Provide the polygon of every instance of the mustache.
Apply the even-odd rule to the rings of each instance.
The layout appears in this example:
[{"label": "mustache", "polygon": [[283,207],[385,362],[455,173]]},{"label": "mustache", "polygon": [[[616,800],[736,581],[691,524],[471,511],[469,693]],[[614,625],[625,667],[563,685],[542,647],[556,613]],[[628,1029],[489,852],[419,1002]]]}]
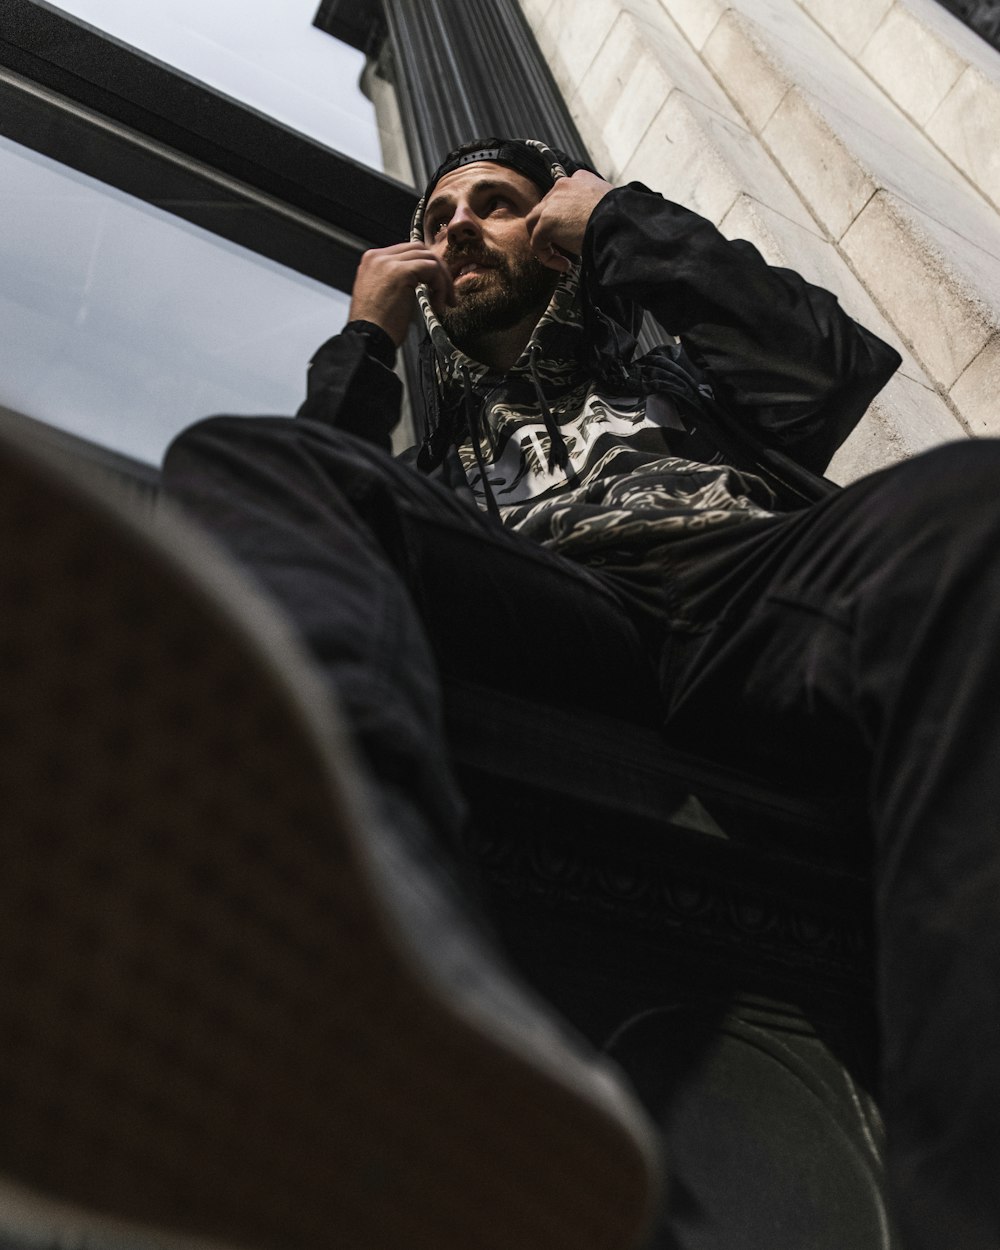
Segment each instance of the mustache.
[{"label": "mustache", "polygon": [[443,258],[444,263],[450,267],[462,262],[479,263],[501,269],[507,269],[507,259],[504,253],[480,243],[470,243],[455,245],[449,244],[444,253]]}]

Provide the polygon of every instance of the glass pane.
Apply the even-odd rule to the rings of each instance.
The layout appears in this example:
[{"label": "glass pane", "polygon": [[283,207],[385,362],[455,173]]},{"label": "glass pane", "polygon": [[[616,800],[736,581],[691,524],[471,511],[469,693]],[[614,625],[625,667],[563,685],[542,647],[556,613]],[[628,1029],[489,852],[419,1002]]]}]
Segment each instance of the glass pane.
[{"label": "glass pane", "polygon": [[0,137],[0,404],[149,463],[157,463],[173,435],[192,421],[213,413],[292,414],[303,399],[308,358],[346,321],[348,296]]},{"label": "glass pane", "polygon": [[77,17],[118,40],[375,169],[383,168],[374,109],[357,85],[365,63],[364,55],[312,26],[319,0],[59,0],[51,6]]}]

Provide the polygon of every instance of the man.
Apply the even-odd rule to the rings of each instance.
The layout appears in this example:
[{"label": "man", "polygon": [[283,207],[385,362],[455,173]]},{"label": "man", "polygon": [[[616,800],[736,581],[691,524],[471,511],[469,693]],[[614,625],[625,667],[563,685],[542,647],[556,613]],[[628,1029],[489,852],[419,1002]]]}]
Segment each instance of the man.
[{"label": "man", "polygon": [[[885,1095],[896,1211],[909,1247],[994,1245],[998,1053],[976,1046],[977,1022],[996,1030],[994,794],[1000,747],[991,693],[997,687],[996,446],[954,446],[836,492],[817,476],[899,362],[893,351],[844,315],[834,298],[791,272],[768,267],[749,244],[727,242],[709,223],[641,187],[614,188],[536,142],[486,139],[450,155],[428,184],[408,242],[367,254],[358,271],[349,323],[312,361],[308,397],[296,420],[214,418],[181,435],[165,459],[165,485],[282,607],[338,697],[366,769],[377,820],[404,845],[388,861],[426,866],[459,831],[464,817],[439,726],[441,672],[618,714],[657,690],[669,732],[685,745],[783,777],[864,787],[876,842]],[[422,363],[427,417],[422,446],[401,463],[385,455],[400,405],[393,358],[410,321],[415,294],[429,328]],[[636,1193],[645,1146],[624,1110],[593,1115],[631,1163],[620,1177]],[[637,307],[680,339],[634,360]],[[638,1227],[616,1216],[630,1238]]]},{"label": "man", "polygon": [[[683,745],[811,785],[858,785],[870,812],[876,848],[884,1081],[896,1213],[909,1246],[989,1246],[1000,1236],[995,1200],[1000,1051],[975,1047],[978,1029],[995,1030],[997,856],[993,847],[1000,747],[991,692],[1000,688],[994,639],[1000,605],[996,444],[954,445],[836,492],[817,476],[898,364],[897,354],[843,314],[834,298],[639,185],[614,189],[587,169],[567,170],[544,144],[484,139],[450,155],[428,183],[409,242],[366,254],[357,274],[349,326],[316,355],[298,424],[216,421],[184,435],[166,460],[167,481],[287,607],[331,672],[381,794],[392,796],[400,822],[454,831],[460,816],[434,712],[438,671],[618,712],[639,685],[658,685],[669,732]],[[410,321],[414,291],[429,329],[422,362],[428,425],[410,468],[383,458],[399,403],[392,359]],[[632,356],[638,305],[680,340],[637,360]],[[368,581],[360,592],[349,572],[362,560]],[[418,616],[425,636],[406,633]]]}]

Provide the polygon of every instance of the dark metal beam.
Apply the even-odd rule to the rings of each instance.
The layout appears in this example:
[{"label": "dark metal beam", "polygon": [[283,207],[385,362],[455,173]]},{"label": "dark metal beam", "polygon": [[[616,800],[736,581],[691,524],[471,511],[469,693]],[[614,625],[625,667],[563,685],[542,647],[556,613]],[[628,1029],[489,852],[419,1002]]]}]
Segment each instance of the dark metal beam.
[{"label": "dark metal beam", "polygon": [[385,35],[385,24],[379,0],[322,0],[313,22],[316,27],[370,56],[374,56]]}]

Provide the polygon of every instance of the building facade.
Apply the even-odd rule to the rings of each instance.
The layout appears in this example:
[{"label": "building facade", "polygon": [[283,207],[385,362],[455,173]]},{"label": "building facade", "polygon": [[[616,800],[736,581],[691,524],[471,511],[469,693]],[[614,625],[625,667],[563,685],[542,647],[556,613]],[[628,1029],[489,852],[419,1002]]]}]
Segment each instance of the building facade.
[{"label": "building facade", "polygon": [[[584,147],[610,181],[638,180],[710,218],[726,235],[750,239],[772,263],[788,265],[835,292],[849,312],[896,346],[904,363],[832,466],[831,476],[843,482],[945,441],[1000,432],[1000,53],[934,0],[594,0],[521,0],[521,10]],[[405,59],[416,37],[448,42],[451,22],[499,49],[501,35],[439,0],[428,6],[437,25],[416,34],[407,26],[407,5],[387,0],[390,52],[380,43],[382,62]],[[497,101],[520,96],[533,71],[494,62],[481,66]],[[486,105],[479,131],[501,124]],[[404,94],[422,89],[410,73],[399,85]],[[426,93],[441,90],[439,75]]]},{"label": "building facade", "polygon": [[904,365],[832,467],[841,481],[948,439],[1000,433],[1000,60],[1000,54],[933,0],[608,0],[584,7],[567,0],[524,0],[525,12],[589,148],[616,182],[638,178],[704,214],[729,235],[751,239],[773,263],[786,263],[834,291],[848,310],[900,349]]}]

